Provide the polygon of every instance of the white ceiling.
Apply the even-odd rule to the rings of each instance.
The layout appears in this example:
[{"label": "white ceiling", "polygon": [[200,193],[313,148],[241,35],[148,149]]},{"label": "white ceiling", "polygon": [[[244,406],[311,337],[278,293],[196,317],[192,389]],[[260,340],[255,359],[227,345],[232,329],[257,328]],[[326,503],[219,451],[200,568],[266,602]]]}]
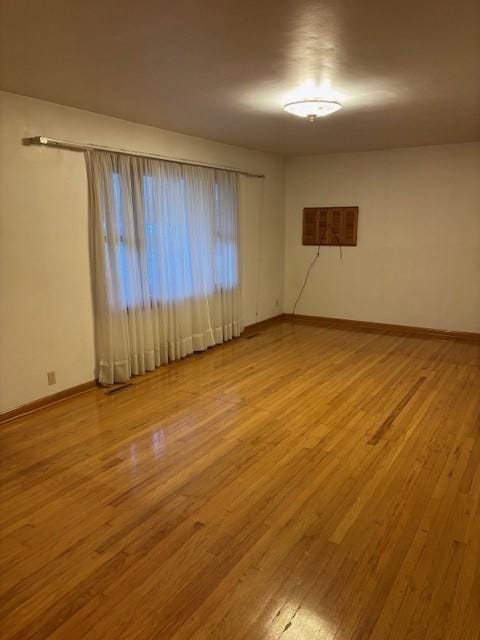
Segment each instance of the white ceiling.
[{"label": "white ceiling", "polygon": [[[0,87],[5,90],[215,140],[291,155],[338,151],[375,149],[476,140],[480,138],[480,2],[476,0],[176,0],[1,0]],[[298,87],[309,81],[321,87],[325,97],[341,99],[344,109],[313,124],[281,111],[282,104]]]}]

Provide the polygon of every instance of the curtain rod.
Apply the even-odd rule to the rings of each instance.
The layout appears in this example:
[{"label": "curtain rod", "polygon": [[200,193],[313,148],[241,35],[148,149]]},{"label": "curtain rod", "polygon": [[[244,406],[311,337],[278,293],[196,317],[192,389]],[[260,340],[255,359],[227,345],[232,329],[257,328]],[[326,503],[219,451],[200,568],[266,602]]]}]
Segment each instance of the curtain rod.
[{"label": "curtain rod", "polygon": [[265,178],[265,174],[257,174],[248,172],[231,167],[197,162],[183,159],[164,156],[157,154],[133,151],[120,148],[115,148],[87,143],[86,144],[40,136],[23,138],[23,143],[27,145],[37,145],[50,146],[77,151],[95,150],[121,154],[131,156],[156,159],[179,164],[203,167],[228,171],[255,178]]}]

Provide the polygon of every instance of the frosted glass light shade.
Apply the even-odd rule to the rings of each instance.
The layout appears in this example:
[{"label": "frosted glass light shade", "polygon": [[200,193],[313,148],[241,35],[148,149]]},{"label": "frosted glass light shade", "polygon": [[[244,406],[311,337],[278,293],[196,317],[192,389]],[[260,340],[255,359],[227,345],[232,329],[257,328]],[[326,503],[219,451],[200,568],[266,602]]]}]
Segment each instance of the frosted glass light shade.
[{"label": "frosted glass light shade", "polygon": [[286,103],[284,106],[284,110],[300,117],[307,118],[310,120],[314,120],[318,117],[326,116],[339,110],[342,106],[339,102],[319,99],[308,99],[306,100],[297,101]]}]

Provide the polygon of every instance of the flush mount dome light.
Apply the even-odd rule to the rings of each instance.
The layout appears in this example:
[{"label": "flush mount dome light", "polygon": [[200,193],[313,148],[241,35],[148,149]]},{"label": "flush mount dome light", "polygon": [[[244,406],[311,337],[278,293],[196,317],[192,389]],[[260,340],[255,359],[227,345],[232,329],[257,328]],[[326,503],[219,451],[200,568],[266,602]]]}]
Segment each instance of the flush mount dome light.
[{"label": "flush mount dome light", "polygon": [[284,110],[297,116],[307,118],[310,122],[314,122],[316,118],[326,116],[339,110],[342,106],[339,102],[335,101],[319,99],[306,99],[304,100],[289,102],[284,105]]}]

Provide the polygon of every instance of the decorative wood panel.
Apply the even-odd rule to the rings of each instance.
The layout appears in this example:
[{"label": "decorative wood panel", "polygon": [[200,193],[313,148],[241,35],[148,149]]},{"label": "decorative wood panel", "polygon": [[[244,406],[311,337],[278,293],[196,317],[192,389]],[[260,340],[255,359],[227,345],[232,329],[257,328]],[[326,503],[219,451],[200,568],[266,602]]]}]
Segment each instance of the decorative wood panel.
[{"label": "decorative wood panel", "polygon": [[303,216],[303,245],[314,245],[318,244],[319,230],[319,214],[318,209],[314,208],[305,208]]},{"label": "decorative wood panel", "polygon": [[318,209],[319,225],[319,233],[314,244],[318,245],[319,244],[329,244],[329,229],[328,212],[325,210]]},{"label": "decorative wood panel", "polygon": [[342,238],[344,245],[356,246],[357,242],[358,210],[359,208],[344,208],[343,234]]},{"label": "decorative wood panel", "polygon": [[312,207],[303,209],[303,245],[356,246],[357,242],[358,212],[358,207]]}]

